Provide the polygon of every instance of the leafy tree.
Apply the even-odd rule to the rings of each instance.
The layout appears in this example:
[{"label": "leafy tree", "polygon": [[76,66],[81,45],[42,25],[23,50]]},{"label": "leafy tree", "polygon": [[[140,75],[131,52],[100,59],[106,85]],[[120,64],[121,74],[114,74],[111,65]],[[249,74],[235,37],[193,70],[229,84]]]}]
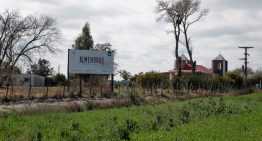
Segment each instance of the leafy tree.
[{"label": "leafy tree", "polygon": [[141,79],[142,87],[148,89],[150,89],[152,95],[153,91],[153,89],[157,90],[158,87],[159,89],[162,84],[164,79],[162,75],[160,73],[153,71],[149,72],[146,72]]},{"label": "leafy tree", "polygon": [[211,84],[212,84],[212,90],[217,90],[218,89],[223,90],[224,89],[226,85],[228,85],[225,77],[219,76],[217,76],[213,78],[208,82]]},{"label": "leafy tree", "polygon": [[252,85],[259,84],[262,82],[262,75],[258,74],[259,75],[254,75],[254,76],[250,78],[250,80],[252,84]]},{"label": "leafy tree", "polygon": [[[243,75],[244,73],[244,68],[237,68],[232,71],[239,74],[239,75]],[[248,67],[247,69],[247,73],[250,75],[251,75],[255,74],[254,70],[252,68]]]},{"label": "leafy tree", "polygon": [[131,73],[125,70],[120,70],[119,73],[122,78],[126,81],[130,79],[131,77]]},{"label": "leafy tree", "polygon": [[67,80],[65,75],[63,74],[57,73],[54,77],[53,75],[53,79],[56,85],[60,86],[64,86],[66,84]]},{"label": "leafy tree", "polygon": [[130,81],[134,83],[137,87],[141,87],[142,84],[141,83],[143,75],[143,72],[139,72],[141,73],[136,74],[130,78]]},{"label": "leafy tree", "polygon": [[40,58],[37,63],[35,63],[31,65],[31,69],[27,71],[29,72],[27,73],[39,75],[45,77],[51,76],[53,74],[54,70],[51,66],[50,68],[50,62],[48,60],[42,59]]},{"label": "leafy tree", "polygon": [[204,79],[199,76],[195,75],[192,75],[188,77],[187,76],[186,81],[188,84],[189,89],[196,90],[199,88],[200,88],[201,84],[203,83]]},{"label": "leafy tree", "polygon": [[225,76],[225,78],[228,84],[229,84],[234,87],[239,88],[239,89],[242,88],[243,84],[244,84],[244,80],[242,76],[235,72],[228,72]]},{"label": "leafy tree", "polygon": [[82,33],[79,36],[75,41],[75,44],[73,46],[74,49],[87,50],[92,50],[94,46],[94,42],[92,36],[90,32],[90,27],[88,22],[87,21],[82,29]]},{"label": "leafy tree", "polygon": [[171,84],[174,90],[177,89],[175,90],[180,90],[182,86],[183,82],[183,79],[180,77],[174,76],[171,80]]},{"label": "leafy tree", "polygon": [[119,73],[121,77],[125,80],[127,91],[128,89],[128,80],[132,77],[131,73],[125,70],[120,70]]}]

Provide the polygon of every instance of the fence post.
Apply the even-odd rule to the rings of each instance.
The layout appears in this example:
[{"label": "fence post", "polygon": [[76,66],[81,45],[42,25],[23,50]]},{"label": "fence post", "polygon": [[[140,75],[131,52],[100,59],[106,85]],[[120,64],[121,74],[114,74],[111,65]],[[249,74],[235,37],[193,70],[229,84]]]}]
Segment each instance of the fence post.
[{"label": "fence post", "polygon": [[31,91],[31,86],[32,88],[31,83],[31,75],[29,78],[29,86],[28,99],[30,99]]},{"label": "fence post", "polygon": [[114,90],[114,74],[112,74],[111,77],[111,91],[113,94]]},{"label": "fence post", "polygon": [[83,76],[79,75],[80,78],[79,83],[80,87],[78,88],[80,88],[79,93],[79,97],[82,97],[82,77]]}]

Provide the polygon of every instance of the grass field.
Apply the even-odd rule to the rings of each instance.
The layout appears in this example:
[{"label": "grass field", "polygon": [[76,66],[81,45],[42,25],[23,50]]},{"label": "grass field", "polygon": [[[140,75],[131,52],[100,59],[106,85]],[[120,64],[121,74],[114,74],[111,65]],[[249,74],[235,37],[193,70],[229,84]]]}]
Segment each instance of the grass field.
[{"label": "grass field", "polygon": [[245,141],[250,140],[262,140],[262,93],[252,93],[254,94],[239,96],[213,97],[193,99],[193,100],[180,101],[158,105],[137,106],[126,108],[87,111],[79,113],[54,113],[30,115],[18,115],[15,111],[8,115],[4,115],[0,117],[0,140],[153,140],[157,141],[162,140],[178,141],[197,140],[201,141],[206,140],[241,140]]}]

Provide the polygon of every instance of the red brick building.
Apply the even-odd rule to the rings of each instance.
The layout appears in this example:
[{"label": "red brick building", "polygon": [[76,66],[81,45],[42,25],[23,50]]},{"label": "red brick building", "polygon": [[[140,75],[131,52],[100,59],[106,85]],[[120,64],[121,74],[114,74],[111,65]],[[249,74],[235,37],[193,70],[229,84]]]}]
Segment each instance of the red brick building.
[{"label": "red brick building", "polygon": [[[223,56],[220,54],[213,60],[212,61],[212,68],[210,68],[210,69],[202,65],[196,65],[195,69],[196,75],[201,76],[205,78],[210,78],[217,75],[222,76],[223,76],[226,74],[228,66],[227,60],[225,60]],[[183,54],[179,57],[181,57],[181,68],[182,76],[186,77],[191,75],[192,73],[192,67],[189,59]],[[178,64],[179,64],[177,60],[175,62],[174,69],[169,71],[169,72],[162,73],[165,77],[167,79],[171,79],[176,75],[178,74],[178,68],[179,68]],[[169,73],[169,78],[168,76]]]}]

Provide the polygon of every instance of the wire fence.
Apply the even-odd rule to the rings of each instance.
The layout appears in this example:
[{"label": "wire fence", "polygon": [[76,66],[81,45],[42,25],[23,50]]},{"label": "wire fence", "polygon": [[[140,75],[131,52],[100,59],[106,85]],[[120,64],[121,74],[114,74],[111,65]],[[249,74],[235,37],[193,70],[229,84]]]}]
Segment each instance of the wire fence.
[{"label": "wire fence", "polygon": [[55,87],[28,87],[14,86],[13,88],[7,87],[0,88],[0,99],[3,100],[9,99],[10,100],[20,100],[35,99],[54,98],[58,99],[67,98],[85,97],[86,98],[100,98],[104,97],[107,98],[128,96],[131,93],[135,94],[139,96],[154,95],[166,96],[186,94],[191,92],[214,93],[218,92],[222,93],[235,91],[247,88],[255,88],[257,85],[242,86],[234,85],[230,85],[222,83],[195,83],[191,82],[183,83],[170,83],[166,84],[162,83],[149,83],[143,86],[138,84],[132,83],[131,82],[124,84],[120,84],[114,85],[114,92],[111,91],[111,83],[95,83],[97,84],[91,82],[87,83],[82,83],[82,86],[80,88],[80,83],[72,82],[69,89],[67,85]]}]

